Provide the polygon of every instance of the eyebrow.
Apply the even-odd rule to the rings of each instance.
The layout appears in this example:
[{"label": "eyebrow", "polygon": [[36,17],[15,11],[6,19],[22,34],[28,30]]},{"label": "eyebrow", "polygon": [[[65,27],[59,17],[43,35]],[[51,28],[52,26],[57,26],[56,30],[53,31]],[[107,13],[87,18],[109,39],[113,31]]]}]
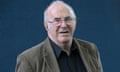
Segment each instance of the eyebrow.
[{"label": "eyebrow", "polygon": [[[56,18],[53,19],[55,20],[60,20],[61,18],[60,17],[56,17]],[[64,16],[64,19],[68,18],[72,18],[70,16],[66,16],[65,18]]]},{"label": "eyebrow", "polygon": [[54,18],[54,20],[57,20],[55,21],[60,20],[61,20],[61,18]]}]

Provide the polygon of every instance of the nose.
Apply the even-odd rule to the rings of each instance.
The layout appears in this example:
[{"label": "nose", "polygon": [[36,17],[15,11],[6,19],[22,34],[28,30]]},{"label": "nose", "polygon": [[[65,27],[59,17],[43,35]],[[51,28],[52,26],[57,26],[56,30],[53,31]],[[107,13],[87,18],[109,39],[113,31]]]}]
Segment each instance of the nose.
[{"label": "nose", "polygon": [[67,27],[67,23],[63,20],[62,22],[61,20],[61,27]]}]

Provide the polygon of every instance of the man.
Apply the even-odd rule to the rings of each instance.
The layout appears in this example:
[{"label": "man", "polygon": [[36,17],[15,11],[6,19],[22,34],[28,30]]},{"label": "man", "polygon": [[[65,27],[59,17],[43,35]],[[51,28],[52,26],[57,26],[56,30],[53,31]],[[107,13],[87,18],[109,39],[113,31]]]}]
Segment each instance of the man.
[{"label": "man", "polygon": [[102,67],[100,60],[99,54],[96,47],[93,43],[86,41],[74,38],[73,37],[76,25],[76,17],[74,12],[72,8],[67,4],[62,1],[53,1],[44,12],[44,25],[46,30],[48,34],[48,38],[46,40],[39,44],[25,51],[19,55],[17,59],[16,72],[103,72]]}]

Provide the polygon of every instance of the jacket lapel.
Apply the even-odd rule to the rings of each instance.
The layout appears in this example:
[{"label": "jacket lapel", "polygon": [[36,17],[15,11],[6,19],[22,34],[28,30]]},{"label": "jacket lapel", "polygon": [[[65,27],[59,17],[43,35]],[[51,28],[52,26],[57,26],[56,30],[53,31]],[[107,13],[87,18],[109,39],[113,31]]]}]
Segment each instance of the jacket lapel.
[{"label": "jacket lapel", "polygon": [[79,44],[78,42],[75,38],[74,40],[78,47],[81,58],[84,64],[87,71],[88,72],[92,72],[91,69],[90,64],[89,66],[89,61],[88,50],[81,45],[80,46],[80,42]]},{"label": "jacket lapel", "polygon": [[[50,72],[60,72],[59,66],[57,61],[53,50],[51,46],[48,38],[46,39],[44,45],[45,43],[44,48],[44,53],[46,64],[48,65],[49,71]],[[74,40],[77,45],[79,49],[79,52],[84,64],[87,71],[88,72],[92,72],[91,67],[89,63],[89,59],[88,50],[85,48],[79,43],[78,42],[75,38]]]},{"label": "jacket lapel", "polygon": [[60,72],[60,71],[56,58],[53,50],[51,46],[48,38],[45,40],[45,44],[44,47],[45,45],[44,50],[45,60],[47,65],[48,65],[49,72]]}]

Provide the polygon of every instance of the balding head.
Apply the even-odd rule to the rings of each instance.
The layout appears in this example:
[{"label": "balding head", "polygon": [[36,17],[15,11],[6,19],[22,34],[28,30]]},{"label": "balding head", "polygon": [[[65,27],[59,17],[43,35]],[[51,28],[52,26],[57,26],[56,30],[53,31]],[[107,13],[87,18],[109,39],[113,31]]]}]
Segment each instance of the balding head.
[{"label": "balding head", "polygon": [[53,1],[44,12],[44,22],[45,24],[48,20],[49,12],[50,14],[52,10],[53,13],[53,9],[54,10],[67,9],[73,18],[76,18],[76,16],[74,12],[74,11],[71,6],[62,1],[58,1],[60,0],[56,1]]}]

